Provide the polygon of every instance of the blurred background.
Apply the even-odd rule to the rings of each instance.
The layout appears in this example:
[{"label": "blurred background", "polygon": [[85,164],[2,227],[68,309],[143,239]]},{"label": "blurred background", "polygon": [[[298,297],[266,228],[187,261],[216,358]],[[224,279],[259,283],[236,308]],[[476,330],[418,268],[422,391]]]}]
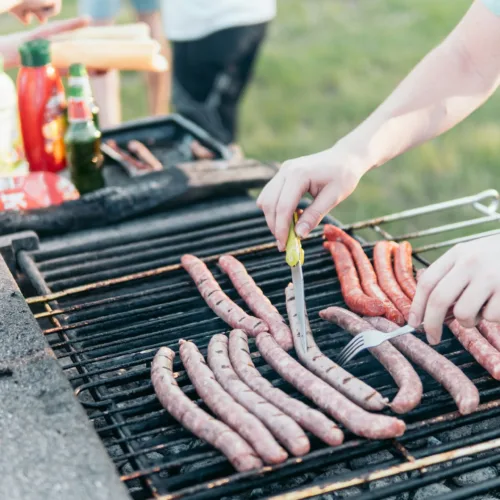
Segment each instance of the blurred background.
[{"label": "blurred background", "polygon": [[[382,101],[417,62],[450,31],[471,4],[470,0],[326,0],[278,0],[278,17],[272,23],[257,64],[256,73],[244,100],[241,124],[241,143],[247,156],[264,161],[281,161],[327,148],[361,121]],[[352,196],[333,212],[345,223],[475,193],[490,188],[500,188],[499,164],[500,160],[500,95],[494,95],[481,109],[452,131],[367,175]],[[122,76],[122,92],[123,120],[129,120],[147,115],[147,108],[144,75],[125,72]],[[0,16],[0,32],[5,33],[23,28],[10,15]],[[65,0],[61,18],[76,16],[76,0]],[[118,23],[133,21],[131,10],[124,1]],[[445,212],[436,216],[434,223],[443,223],[455,219],[452,213]]]}]

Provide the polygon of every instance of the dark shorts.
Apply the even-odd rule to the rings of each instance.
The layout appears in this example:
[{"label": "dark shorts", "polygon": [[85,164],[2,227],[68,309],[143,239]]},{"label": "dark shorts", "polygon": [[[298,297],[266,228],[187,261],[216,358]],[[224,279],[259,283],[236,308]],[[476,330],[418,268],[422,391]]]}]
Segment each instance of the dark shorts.
[{"label": "dark shorts", "polygon": [[236,141],[239,102],[251,77],[258,50],[265,36],[268,22],[256,25],[237,27],[221,30],[199,40],[182,42],[172,41],[173,55],[173,102],[176,112],[195,122],[216,138],[226,144]]}]

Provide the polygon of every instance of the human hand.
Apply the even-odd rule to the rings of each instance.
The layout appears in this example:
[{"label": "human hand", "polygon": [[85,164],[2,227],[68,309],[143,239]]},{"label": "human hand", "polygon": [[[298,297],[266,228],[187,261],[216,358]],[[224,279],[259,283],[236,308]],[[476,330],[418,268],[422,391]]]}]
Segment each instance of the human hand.
[{"label": "human hand", "polygon": [[24,0],[17,6],[10,10],[10,12],[21,20],[25,24],[30,24],[30,23],[34,14],[41,23],[45,22],[48,18],[56,15],[60,13],[62,5],[62,0]]},{"label": "human hand", "polygon": [[277,241],[279,250],[284,251],[293,214],[296,209],[301,198],[305,193],[309,193],[315,198],[312,204],[301,215],[296,226],[296,232],[299,237],[304,238],[315,228],[329,211],[353,192],[366,169],[348,155],[344,153],[338,144],[329,149],[312,155],[301,157],[284,162],[276,175],[264,188],[257,200],[257,204],[264,212],[267,224]]},{"label": "human hand", "polygon": [[416,327],[423,322],[429,344],[438,344],[442,334],[442,327],[449,309],[452,308],[454,316],[463,327],[472,327],[477,323],[479,312],[486,321],[500,322],[500,235],[483,238],[455,246],[432,264],[419,279],[409,318],[410,326]]}]

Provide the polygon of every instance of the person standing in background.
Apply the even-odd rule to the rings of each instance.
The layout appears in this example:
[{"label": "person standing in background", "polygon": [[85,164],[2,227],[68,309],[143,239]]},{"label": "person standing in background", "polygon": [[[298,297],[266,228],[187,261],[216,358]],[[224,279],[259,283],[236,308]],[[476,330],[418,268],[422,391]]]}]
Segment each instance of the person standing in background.
[{"label": "person standing in background", "polygon": [[[173,55],[173,97],[172,101],[175,111],[196,123],[217,139],[227,145],[237,154],[242,154],[237,142],[237,128],[239,105],[244,92],[250,80],[259,49],[265,37],[268,24],[276,16],[276,0],[163,0],[164,25],[167,38],[171,43]],[[193,148],[193,153],[200,158],[209,158],[212,154],[197,143]]]},{"label": "person standing in background", "polygon": [[[121,118],[120,84],[118,71],[114,70],[101,75],[92,76],[92,83],[95,99],[100,109],[100,124],[104,128],[120,124]],[[159,0],[132,0],[132,4],[137,14],[137,21],[146,23],[150,27],[151,37],[162,45],[162,53],[170,62],[169,51],[163,32],[159,4]],[[168,113],[168,106],[170,98],[170,80],[168,72],[160,73],[150,72],[148,76],[148,88],[149,114],[154,116]],[[79,0],[79,14],[91,16],[94,25],[108,25],[113,24],[114,19],[118,14],[121,4],[121,0]]]}]

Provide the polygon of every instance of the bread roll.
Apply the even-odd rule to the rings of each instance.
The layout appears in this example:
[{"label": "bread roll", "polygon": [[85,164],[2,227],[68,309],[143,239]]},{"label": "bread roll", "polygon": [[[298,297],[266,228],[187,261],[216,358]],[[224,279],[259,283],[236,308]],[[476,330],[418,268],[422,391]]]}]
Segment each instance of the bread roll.
[{"label": "bread roll", "polygon": [[150,27],[145,23],[135,23],[131,24],[127,24],[106,26],[90,26],[58,34],[51,37],[51,41],[82,40],[98,39],[101,40],[114,39],[129,40],[145,40],[150,39]]}]

